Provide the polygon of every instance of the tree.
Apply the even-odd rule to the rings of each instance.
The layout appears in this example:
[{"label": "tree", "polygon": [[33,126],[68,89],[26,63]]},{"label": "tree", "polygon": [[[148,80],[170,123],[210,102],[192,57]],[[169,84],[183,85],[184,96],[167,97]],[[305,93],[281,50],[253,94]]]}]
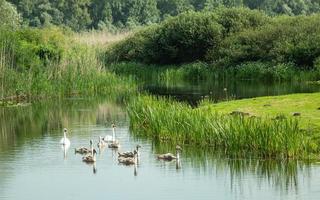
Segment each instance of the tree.
[{"label": "tree", "polygon": [[15,6],[8,2],[4,0],[0,0],[0,26],[4,26],[12,28],[15,28],[19,26],[20,22],[20,16],[17,11]]}]

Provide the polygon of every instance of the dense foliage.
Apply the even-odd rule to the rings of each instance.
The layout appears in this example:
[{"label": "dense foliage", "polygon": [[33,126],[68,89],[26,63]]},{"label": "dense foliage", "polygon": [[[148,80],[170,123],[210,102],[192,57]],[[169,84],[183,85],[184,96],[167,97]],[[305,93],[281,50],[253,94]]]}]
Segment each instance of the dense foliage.
[{"label": "dense foliage", "polygon": [[301,14],[305,15],[320,12],[320,0],[230,0],[7,0],[15,5],[22,16],[25,24],[38,27],[52,24],[57,25],[62,25],[70,27],[74,30],[82,30],[90,28],[95,28],[112,30],[116,28],[130,27],[139,25],[143,25],[158,22],[170,16],[175,16],[183,12],[188,11],[212,10],[220,6],[233,7],[247,7],[254,9],[264,10],[269,15],[283,14],[292,15],[297,15]]},{"label": "dense foliage", "polygon": [[149,27],[133,35],[125,40],[110,47],[106,54],[106,62],[123,61],[131,61],[161,64],[186,63],[193,62],[198,60],[212,63],[217,66],[236,66],[246,63],[257,63],[262,62],[271,67],[278,64],[286,63],[293,67],[297,66],[303,69],[307,69],[318,68],[319,64],[320,50],[320,15],[302,16],[289,16],[269,17],[261,12],[242,8],[220,8],[212,12],[188,12],[169,19],[155,26]]},{"label": "dense foliage", "polygon": [[[120,78],[109,72],[104,69],[99,57],[100,54],[97,48],[78,44],[73,41],[73,39],[67,36],[59,29],[40,29],[30,28],[8,29],[5,27],[0,29],[0,106],[9,102],[20,99],[29,101],[40,98],[58,97],[80,95],[92,96],[97,95],[105,95],[109,97],[121,100],[126,99],[135,93],[135,84],[124,78]],[[71,43],[66,43],[67,39]]]}]

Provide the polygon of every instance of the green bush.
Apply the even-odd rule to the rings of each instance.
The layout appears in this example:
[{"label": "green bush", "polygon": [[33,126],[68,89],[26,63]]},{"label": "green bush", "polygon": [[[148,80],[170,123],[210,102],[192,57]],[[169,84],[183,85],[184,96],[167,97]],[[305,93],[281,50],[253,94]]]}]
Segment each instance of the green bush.
[{"label": "green bush", "polygon": [[6,57],[6,62],[11,63],[11,67],[21,71],[22,70],[30,69],[31,67],[38,68],[44,66],[46,66],[50,63],[55,62],[59,62],[63,54],[65,42],[65,37],[62,32],[58,29],[35,29],[27,28],[16,30],[9,30],[4,28],[0,30],[0,34],[1,54]]},{"label": "green bush", "polygon": [[269,18],[262,13],[243,8],[222,8],[213,12],[187,12],[175,17],[171,17],[158,25],[149,27],[138,32],[125,40],[118,43],[108,49],[106,53],[106,62],[127,61],[135,61],[149,63],[166,64],[170,64],[192,62],[199,60],[205,60],[209,50],[211,54],[216,52],[224,38],[229,35],[243,30],[249,28],[255,28],[268,22]]},{"label": "green bush", "polygon": [[211,58],[219,63],[232,65],[250,61],[258,61],[278,63],[293,63],[297,66],[306,69],[312,68],[316,58],[320,56],[320,15],[314,15],[312,16],[304,16],[290,17],[286,16],[273,19],[272,23],[262,26],[257,29],[249,29],[237,34],[235,34],[225,39],[217,55],[212,55]]}]

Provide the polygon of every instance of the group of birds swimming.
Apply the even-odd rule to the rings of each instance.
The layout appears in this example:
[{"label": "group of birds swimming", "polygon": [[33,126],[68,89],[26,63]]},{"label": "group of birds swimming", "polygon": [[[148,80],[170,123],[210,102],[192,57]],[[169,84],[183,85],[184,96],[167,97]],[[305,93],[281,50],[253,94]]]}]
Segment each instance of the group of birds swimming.
[{"label": "group of birds swimming", "polygon": [[[137,164],[139,157],[140,157],[139,150],[141,147],[140,145],[136,145],[136,148],[132,151],[122,152],[118,152],[118,162],[125,165],[132,165]],[[120,148],[120,143],[115,137],[115,128],[116,128],[115,124],[112,124],[112,137],[111,135],[107,135],[104,137],[99,136],[99,142],[97,143],[97,147],[101,149],[107,146],[112,149],[116,149]],[[90,140],[90,148],[84,147],[75,148],[75,153],[83,154],[82,161],[88,163],[95,163],[96,161],[96,156],[97,152],[93,147],[93,142],[94,141]],[[176,154],[169,153],[157,155],[158,159],[167,161],[178,160],[180,159],[180,153],[182,149],[178,144],[176,147]],[[64,146],[65,147],[69,147],[70,145],[70,141],[67,137],[67,130],[65,127],[63,131],[64,135],[62,139],[60,140],[60,144]]]}]

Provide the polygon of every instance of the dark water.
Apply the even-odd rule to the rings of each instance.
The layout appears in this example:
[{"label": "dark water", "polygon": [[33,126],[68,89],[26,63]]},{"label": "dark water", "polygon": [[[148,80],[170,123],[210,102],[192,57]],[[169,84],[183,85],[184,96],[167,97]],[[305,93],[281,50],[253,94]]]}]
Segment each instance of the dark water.
[{"label": "dark water", "polygon": [[274,82],[270,83],[266,82],[248,81],[223,80],[191,81],[187,82],[179,79],[175,80],[167,81],[156,80],[154,79],[144,79],[144,84],[142,89],[148,91],[150,94],[164,96],[168,97],[169,96],[174,98],[179,101],[185,101],[192,105],[197,105],[202,99],[209,99],[216,102],[233,99],[239,99],[256,97],[263,96],[272,96],[299,93],[305,93],[320,92],[320,86],[315,84],[309,84],[306,82]]},{"label": "dark water", "polygon": [[[173,151],[173,147],[165,144],[157,144],[148,139],[138,138],[128,132],[128,119],[124,108],[113,103],[96,100],[92,101],[81,99],[76,99],[59,102],[45,102],[23,107],[0,108],[0,199],[20,200],[39,199],[115,199],[184,199],[320,199],[320,164],[291,161],[257,160],[237,160],[221,157],[213,152],[213,149],[195,148],[184,146],[181,157],[180,168],[176,169],[176,162],[165,162],[159,161],[155,158],[156,154]],[[137,144],[142,145],[140,161],[138,166],[127,166],[119,165],[117,161],[117,152],[107,148],[98,152],[96,165],[87,165],[81,161],[81,156],[74,154],[74,148],[88,144],[91,138],[96,145],[98,136],[103,136],[112,132],[110,126],[113,121],[117,124],[116,134],[121,143],[120,151],[131,150]],[[63,127],[68,128],[71,145],[67,151],[63,150],[59,144]]]}]

